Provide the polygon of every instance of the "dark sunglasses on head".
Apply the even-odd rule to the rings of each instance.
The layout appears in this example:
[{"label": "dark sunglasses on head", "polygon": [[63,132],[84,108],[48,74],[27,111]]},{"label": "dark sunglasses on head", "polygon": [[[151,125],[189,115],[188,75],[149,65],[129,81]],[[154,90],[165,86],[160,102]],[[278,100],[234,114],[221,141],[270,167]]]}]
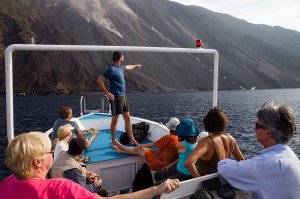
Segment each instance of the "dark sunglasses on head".
[{"label": "dark sunglasses on head", "polygon": [[260,128],[265,129],[269,129],[267,127],[261,124],[257,123],[255,123],[255,128],[258,129],[262,129]]}]

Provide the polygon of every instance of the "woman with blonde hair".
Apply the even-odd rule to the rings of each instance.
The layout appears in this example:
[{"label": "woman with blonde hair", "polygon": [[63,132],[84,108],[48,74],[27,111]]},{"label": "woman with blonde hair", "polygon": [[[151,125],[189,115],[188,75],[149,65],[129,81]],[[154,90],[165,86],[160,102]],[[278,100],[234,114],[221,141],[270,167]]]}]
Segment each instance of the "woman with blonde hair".
[{"label": "woman with blonde hair", "polygon": [[56,161],[57,157],[62,153],[68,150],[69,148],[69,144],[68,144],[70,137],[71,139],[72,133],[72,126],[70,124],[66,124],[64,125],[59,127],[57,133],[58,137],[54,140],[54,148],[55,146],[54,155],[54,161]]},{"label": "woman with blonde hair", "polygon": [[[94,193],[92,193],[80,185],[70,180],[61,178],[53,179],[46,179],[46,176],[53,163],[53,160],[51,148],[51,141],[46,134],[39,132],[31,132],[27,133],[24,133],[16,137],[9,143],[6,154],[6,164],[13,174],[0,183],[0,194],[1,198],[11,198],[34,199],[48,199],[52,198],[61,199],[75,198],[98,199],[103,198]],[[151,187],[147,189],[132,193],[112,196],[111,199],[123,199],[127,198],[138,199],[149,199],[164,192],[168,193],[179,187],[179,180],[169,180],[157,186]]]}]

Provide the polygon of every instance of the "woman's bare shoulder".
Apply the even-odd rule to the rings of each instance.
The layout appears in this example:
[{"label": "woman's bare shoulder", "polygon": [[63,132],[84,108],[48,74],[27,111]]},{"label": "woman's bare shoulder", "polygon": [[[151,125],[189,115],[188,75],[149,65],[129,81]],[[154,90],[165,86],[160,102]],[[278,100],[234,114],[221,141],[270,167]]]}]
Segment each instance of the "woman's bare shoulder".
[{"label": "woman's bare shoulder", "polygon": [[228,133],[223,134],[227,136],[225,137],[229,137],[231,140],[235,141],[235,138],[231,135]]},{"label": "woman's bare shoulder", "polygon": [[211,145],[213,142],[212,138],[208,136],[203,138],[199,141],[198,140],[198,145],[202,146],[204,145],[208,146],[206,145]]}]

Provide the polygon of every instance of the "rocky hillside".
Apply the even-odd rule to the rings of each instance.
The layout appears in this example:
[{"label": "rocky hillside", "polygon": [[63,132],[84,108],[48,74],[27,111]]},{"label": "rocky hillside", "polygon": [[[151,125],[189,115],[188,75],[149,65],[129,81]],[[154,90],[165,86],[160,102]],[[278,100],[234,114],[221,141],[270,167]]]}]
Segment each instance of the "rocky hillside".
[{"label": "rocky hillside", "polygon": [[[201,7],[187,6],[165,0],[91,0],[87,1],[71,0],[0,0],[0,92],[5,93],[4,58],[4,50],[8,45],[16,43],[30,43],[32,36],[37,44],[111,45],[186,47],[193,48],[195,39],[201,38],[205,48],[212,48],[218,50],[220,55],[220,89],[279,88],[285,88],[300,87],[300,33],[279,27],[273,27],[262,25],[254,25],[227,15],[212,12]],[[97,78],[111,62],[111,52],[18,52],[14,52],[14,89],[15,93],[39,94],[85,92],[99,91],[95,83]],[[141,71],[128,71],[127,76],[127,89],[131,91],[205,90],[212,88],[212,56],[191,54],[128,52],[125,59],[125,64],[140,63],[144,66]]]}]

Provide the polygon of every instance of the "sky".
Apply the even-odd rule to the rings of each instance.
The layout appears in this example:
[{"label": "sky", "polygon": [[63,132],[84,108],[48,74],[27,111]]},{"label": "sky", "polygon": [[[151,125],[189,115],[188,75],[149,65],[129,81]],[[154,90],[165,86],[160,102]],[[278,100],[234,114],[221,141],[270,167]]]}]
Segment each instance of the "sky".
[{"label": "sky", "polygon": [[189,5],[197,5],[208,9],[216,12],[229,14],[234,17],[246,20],[248,22],[256,24],[264,24],[272,26],[280,26],[289,29],[296,30],[300,33],[300,0],[171,0],[182,4]]}]

